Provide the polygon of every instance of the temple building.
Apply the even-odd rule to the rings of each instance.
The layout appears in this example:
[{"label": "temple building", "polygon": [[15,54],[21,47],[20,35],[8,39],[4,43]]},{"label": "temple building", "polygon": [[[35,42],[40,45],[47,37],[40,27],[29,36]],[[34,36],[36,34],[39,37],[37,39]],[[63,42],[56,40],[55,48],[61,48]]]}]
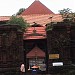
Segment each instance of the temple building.
[{"label": "temple building", "polygon": [[46,52],[48,52],[47,49],[47,44],[46,29],[46,24],[51,22],[52,21],[56,22],[57,21],[61,21],[62,20],[61,15],[55,14],[49,9],[38,0],[36,0],[21,14],[20,17],[21,15],[24,19],[25,20],[32,26],[28,28],[26,34],[25,32],[23,36],[24,44],[24,48],[26,52],[26,63],[27,67],[26,68],[27,70],[33,66],[33,65],[37,65],[41,67],[42,66],[45,64],[47,66],[44,67],[48,66],[46,64],[48,63],[47,60],[48,53]]},{"label": "temple building", "polygon": [[[53,58],[53,56],[52,55],[49,55],[50,53],[52,54],[52,53],[54,54],[54,53],[56,53],[56,57],[54,57],[55,58],[57,57],[57,59],[59,58],[59,50],[53,41],[55,40],[58,38],[58,36],[61,37],[61,40],[63,36],[62,36],[62,33],[63,33],[64,37],[67,37],[68,39],[67,28],[64,26],[64,27],[62,26],[63,28],[60,27],[59,25],[56,29],[54,29],[53,31],[46,32],[46,25],[51,22],[52,23],[52,22],[55,22],[56,23],[56,22],[62,22],[62,16],[60,14],[56,14],[46,7],[45,5],[43,5],[39,0],[35,0],[27,9],[26,8],[24,12],[23,11],[21,15],[18,15],[18,17],[23,17],[24,20],[27,21],[27,23],[29,23],[30,24],[30,27],[29,28],[27,28],[26,32],[24,32],[24,34],[23,34],[24,59],[25,59],[25,68],[26,68],[26,72],[31,69],[34,65],[37,65],[39,68],[41,70],[42,67],[43,66],[45,65],[46,69],[43,70],[44,72],[45,70],[48,71],[49,68],[48,66],[50,66],[49,62],[51,62],[52,64],[51,57]],[[65,49],[61,47],[62,48],[61,50],[64,49],[64,53],[63,53],[63,51],[60,52],[61,54],[60,54],[61,55],[61,59],[63,58],[64,59],[65,58],[65,60],[62,60],[62,61],[66,62],[65,64],[67,63],[67,60],[69,60],[69,63],[68,64],[70,64],[71,63],[71,60],[70,60],[70,54],[69,54],[71,50],[68,50],[68,53],[65,50],[67,50],[67,47]],[[9,20],[9,21],[11,16],[2,16],[0,17],[0,23],[3,24]],[[50,51],[51,49],[54,50],[57,49],[57,51],[56,52],[55,51],[53,52],[53,51]],[[72,49],[72,53],[74,52],[74,49]],[[73,55],[71,54],[71,56],[74,56],[75,57],[74,53]],[[59,30],[59,26],[61,30],[60,31],[58,31]],[[57,61],[61,61],[61,60],[57,60]],[[61,35],[59,36],[60,33]],[[65,56],[64,58],[62,57]],[[49,33],[50,35],[48,35]],[[74,38],[74,36],[72,38]],[[56,48],[54,48],[55,46]],[[63,56],[62,54],[64,54]],[[73,58],[74,60],[75,58]],[[62,25],[62,24],[59,24]],[[65,32],[64,29],[65,29]],[[75,34],[72,32],[72,33]],[[53,36],[51,37],[51,36]],[[56,37],[54,38],[54,37]],[[55,59],[54,60],[55,61]],[[57,25],[57,24],[56,24]],[[56,26],[55,26],[56,27]],[[50,46],[49,46],[50,45]],[[68,47],[69,48],[69,47]],[[53,49],[54,48],[54,49]],[[65,56],[66,55],[66,56]],[[72,57],[71,57],[72,58]],[[73,61],[73,60],[72,61]]]}]

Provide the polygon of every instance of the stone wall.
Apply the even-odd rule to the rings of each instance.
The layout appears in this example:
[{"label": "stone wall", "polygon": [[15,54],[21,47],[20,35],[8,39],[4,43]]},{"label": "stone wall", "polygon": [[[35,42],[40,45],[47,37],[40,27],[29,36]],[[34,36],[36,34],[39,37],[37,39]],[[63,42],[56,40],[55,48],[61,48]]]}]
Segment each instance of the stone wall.
[{"label": "stone wall", "polygon": [[24,59],[23,44],[23,33],[21,31],[19,26],[17,25],[0,25],[0,73],[3,72],[7,72],[8,71],[9,73],[9,69],[11,71],[16,71],[14,72],[20,71],[20,67],[23,62],[24,64]]},{"label": "stone wall", "polygon": [[63,66],[66,65],[70,65],[74,63],[75,63],[74,59],[75,61],[75,53],[74,55],[75,49],[75,23],[68,23],[64,22],[60,22],[56,24],[53,24],[53,25],[52,29],[47,31],[47,42],[48,56],[48,69],[49,71],[51,66],[52,68],[53,64],[51,63],[58,62],[63,62]]}]

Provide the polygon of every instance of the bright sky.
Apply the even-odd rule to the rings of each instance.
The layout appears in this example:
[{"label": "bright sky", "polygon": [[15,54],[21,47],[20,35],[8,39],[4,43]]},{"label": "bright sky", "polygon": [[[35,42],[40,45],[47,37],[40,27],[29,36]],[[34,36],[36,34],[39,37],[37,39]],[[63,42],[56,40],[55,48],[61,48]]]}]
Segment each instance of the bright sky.
[{"label": "bright sky", "polygon": [[[21,8],[26,8],[30,6],[35,0],[0,0],[0,16],[10,16],[14,14]],[[43,4],[55,13],[58,13],[58,10],[62,10],[64,8],[68,8],[72,9],[73,12],[75,12],[75,0],[40,0]]]}]

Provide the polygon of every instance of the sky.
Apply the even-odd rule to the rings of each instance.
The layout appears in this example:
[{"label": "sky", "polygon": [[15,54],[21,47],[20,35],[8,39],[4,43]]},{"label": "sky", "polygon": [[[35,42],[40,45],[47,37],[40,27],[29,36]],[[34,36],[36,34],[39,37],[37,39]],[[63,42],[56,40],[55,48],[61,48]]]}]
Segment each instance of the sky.
[{"label": "sky", "polygon": [[[25,9],[29,7],[35,0],[0,0],[0,16],[10,16],[17,13],[18,12],[20,8],[25,8]],[[58,11],[63,9],[66,8],[64,9],[68,8],[72,10],[71,11],[75,12],[75,0],[40,0],[40,2],[41,2],[52,11],[57,14],[60,13]]]}]

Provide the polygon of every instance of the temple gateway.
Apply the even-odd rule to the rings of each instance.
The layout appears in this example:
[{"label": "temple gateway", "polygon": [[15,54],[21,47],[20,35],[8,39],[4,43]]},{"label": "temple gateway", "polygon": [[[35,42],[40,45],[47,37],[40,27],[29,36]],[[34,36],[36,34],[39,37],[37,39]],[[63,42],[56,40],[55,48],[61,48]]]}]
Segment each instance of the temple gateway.
[{"label": "temple gateway", "polygon": [[[21,64],[25,64],[25,73],[30,72],[30,74],[33,68],[37,68],[39,70],[38,73],[51,73],[55,66],[62,66],[60,67],[67,65],[75,64],[75,56],[74,52],[75,36],[74,34],[75,30],[75,23],[71,23],[71,24],[63,22],[62,17],[60,14],[56,14],[54,13],[44,5],[38,0],[36,0],[26,9],[25,10],[21,15],[18,15],[21,17],[31,25],[28,29],[27,27],[27,31],[23,33],[19,30],[21,28],[17,25],[5,25],[6,22],[9,21],[11,16],[0,16],[0,51],[1,49],[0,56],[0,60],[1,64],[0,65],[1,71],[6,72],[10,70],[13,71],[20,72],[20,68]],[[48,31],[47,28],[49,26],[50,26],[53,25],[52,28],[51,27]],[[4,73],[1,74],[5,75]]]}]

